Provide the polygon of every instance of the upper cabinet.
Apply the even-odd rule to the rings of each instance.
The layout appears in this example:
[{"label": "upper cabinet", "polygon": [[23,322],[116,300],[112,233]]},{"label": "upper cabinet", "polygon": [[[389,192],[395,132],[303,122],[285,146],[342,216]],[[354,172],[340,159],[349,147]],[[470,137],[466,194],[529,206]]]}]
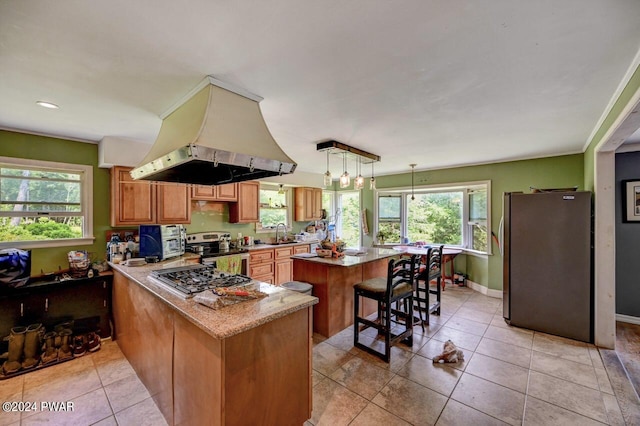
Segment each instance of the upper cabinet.
[{"label": "upper cabinet", "polygon": [[303,221],[320,220],[322,217],[322,188],[301,187],[297,187],[294,192],[295,200],[295,214],[294,221]]},{"label": "upper cabinet", "polygon": [[229,204],[229,222],[234,223],[255,223],[259,221],[259,192],[260,184],[256,181],[248,181],[246,182],[241,182],[237,184],[237,202],[233,202]]},{"label": "upper cabinet", "polygon": [[111,213],[110,218],[111,226],[126,226],[144,224],[167,224],[190,223],[191,209],[191,191],[188,185],[169,183],[155,183],[147,181],[134,181],[130,176],[129,172],[132,168],[116,166],[111,169]]},{"label": "upper cabinet", "polygon": [[218,201],[227,202],[234,202],[238,201],[238,183],[232,183],[228,184],[214,186],[198,185],[192,186],[192,199],[195,200]]}]

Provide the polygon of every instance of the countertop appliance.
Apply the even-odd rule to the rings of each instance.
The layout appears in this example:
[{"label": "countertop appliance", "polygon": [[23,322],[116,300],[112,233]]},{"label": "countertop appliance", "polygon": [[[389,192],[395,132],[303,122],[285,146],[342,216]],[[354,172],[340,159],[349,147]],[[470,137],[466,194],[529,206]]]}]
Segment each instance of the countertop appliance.
[{"label": "countertop appliance", "polygon": [[223,231],[211,231],[199,233],[188,234],[186,238],[187,243],[186,248],[188,251],[201,255],[201,263],[213,266],[216,266],[216,260],[223,256],[240,255],[241,259],[240,272],[243,274],[248,274],[249,268],[249,253],[247,249],[235,247],[233,248],[230,247],[230,233]]},{"label": "countertop appliance", "polygon": [[586,342],[593,342],[593,315],[594,307],[592,271],[592,212],[591,193],[586,191],[566,192],[525,193],[504,193],[503,264],[503,315],[508,324]]},{"label": "countertop appliance", "polygon": [[218,287],[224,287],[242,285],[249,283],[252,279],[243,275],[220,273],[212,265],[189,265],[183,267],[171,268],[152,271],[150,275],[151,279],[162,284],[175,294],[186,299],[192,297],[196,294],[206,290]]},{"label": "countertop appliance", "polygon": [[139,229],[140,247],[139,257],[157,256],[159,260],[179,256],[185,253],[185,229],[183,225],[179,224],[177,225],[140,225]]}]

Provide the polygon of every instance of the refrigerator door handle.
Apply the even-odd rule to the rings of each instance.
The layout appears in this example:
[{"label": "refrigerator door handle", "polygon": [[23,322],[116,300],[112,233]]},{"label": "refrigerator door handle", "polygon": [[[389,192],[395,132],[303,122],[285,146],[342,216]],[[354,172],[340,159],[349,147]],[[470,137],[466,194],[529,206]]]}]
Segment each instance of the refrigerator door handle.
[{"label": "refrigerator door handle", "polygon": [[503,250],[504,244],[504,216],[502,216],[500,220],[498,232],[499,240],[499,250],[501,255],[504,256],[504,248]]}]

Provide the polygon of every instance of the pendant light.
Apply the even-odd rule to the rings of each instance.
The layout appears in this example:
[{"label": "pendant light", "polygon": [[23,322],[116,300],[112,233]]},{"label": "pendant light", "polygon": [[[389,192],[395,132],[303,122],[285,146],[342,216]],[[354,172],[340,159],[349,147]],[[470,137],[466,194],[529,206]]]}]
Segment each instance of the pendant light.
[{"label": "pendant light", "polygon": [[284,187],[283,189],[283,184],[280,184],[279,187],[278,194],[282,195],[285,194]]},{"label": "pendant light", "polygon": [[354,181],[354,189],[359,190],[363,189],[364,185],[364,179],[362,175],[361,174],[361,158],[359,157],[358,156],[357,171],[358,174]]},{"label": "pendant light", "polygon": [[376,183],[374,175],[374,162],[371,163],[372,167],[372,170],[370,182],[369,189],[371,190],[375,190],[376,188]]},{"label": "pendant light", "polygon": [[324,187],[328,187],[332,186],[332,176],[329,169],[329,150],[327,150],[327,160],[326,158],[327,164],[327,170],[325,174],[324,175]]},{"label": "pendant light", "polygon": [[414,191],[414,169],[417,164],[410,164],[411,169],[411,199],[412,201],[415,200]]},{"label": "pendant light", "polygon": [[347,188],[350,184],[350,176],[348,172],[347,173],[347,168],[346,163],[347,165],[346,157],[346,153],[344,153],[343,156],[343,168],[344,172],[343,173],[340,177],[340,188]]}]

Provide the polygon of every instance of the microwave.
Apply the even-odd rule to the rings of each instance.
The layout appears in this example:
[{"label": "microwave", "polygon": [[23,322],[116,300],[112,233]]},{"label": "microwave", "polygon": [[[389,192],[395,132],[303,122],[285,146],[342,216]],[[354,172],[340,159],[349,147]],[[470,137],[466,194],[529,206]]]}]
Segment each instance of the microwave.
[{"label": "microwave", "polygon": [[183,225],[139,225],[139,232],[140,247],[139,252],[140,257],[156,256],[161,260],[182,255],[185,253],[185,243],[186,231]]}]

